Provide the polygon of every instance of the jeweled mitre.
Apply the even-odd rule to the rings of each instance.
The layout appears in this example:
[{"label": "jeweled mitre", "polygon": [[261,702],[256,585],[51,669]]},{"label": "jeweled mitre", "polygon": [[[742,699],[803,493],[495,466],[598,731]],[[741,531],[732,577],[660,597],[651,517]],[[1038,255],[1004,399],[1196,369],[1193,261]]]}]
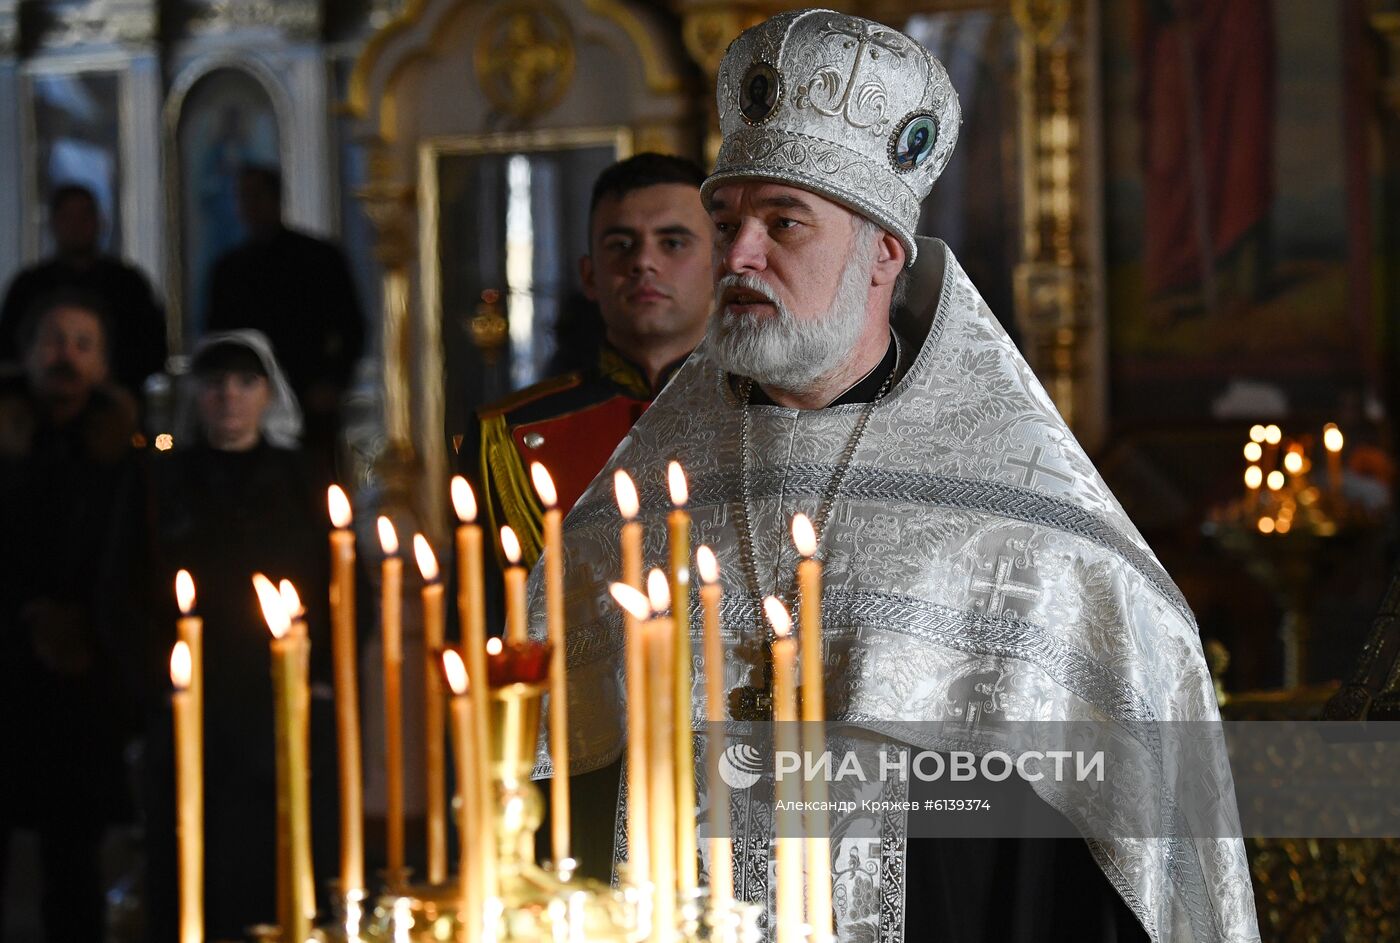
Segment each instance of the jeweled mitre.
[{"label": "jeweled mitre", "polygon": [[758,177],[794,185],[822,194],[875,221],[902,240],[911,264],[917,252],[914,236],[922,203],[953,152],[960,120],[960,105],[945,68],[933,55],[905,34],[870,20],[823,9],[786,12],[744,32],[731,44],[722,62],[717,83],[718,111],[723,140],[714,174],[704,183],[704,198],[729,179]]}]

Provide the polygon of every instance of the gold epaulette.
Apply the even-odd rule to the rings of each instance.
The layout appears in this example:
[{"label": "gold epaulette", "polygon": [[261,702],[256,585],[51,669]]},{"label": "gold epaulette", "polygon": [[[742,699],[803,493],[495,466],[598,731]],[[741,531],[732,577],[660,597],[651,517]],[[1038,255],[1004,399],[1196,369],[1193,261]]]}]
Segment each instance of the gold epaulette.
[{"label": "gold epaulette", "polygon": [[478,415],[483,421],[503,415],[546,396],[577,387],[583,382],[583,375],[577,371],[546,379],[517,391],[478,410]]},{"label": "gold epaulette", "polygon": [[[512,438],[505,414],[511,407],[503,406],[488,413],[482,413],[480,473],[493,535],[498,535],[500,526],[504,523],[512,527],[521,544],[522,560],[527,569],[532,567],[542,552],[542,508],[535,493],[526,468]],[[505,520],[500,522],[495,511],[498,503]],[[501,555],[498,539],[493,541],[499,559]]]}]

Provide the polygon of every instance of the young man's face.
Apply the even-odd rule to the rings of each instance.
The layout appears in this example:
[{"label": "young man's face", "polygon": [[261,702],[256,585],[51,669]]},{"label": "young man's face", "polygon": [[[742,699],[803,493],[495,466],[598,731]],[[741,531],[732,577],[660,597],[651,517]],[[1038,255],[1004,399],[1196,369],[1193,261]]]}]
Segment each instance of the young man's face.
[{"label": "young man's face", "polygon": [[605,196],[594,209],[590,238],[590,255],[580,262],[585,294],[598,304],[610,343],[625,348],[692,337],[692,345],[702,338],[712,295],[711,257],[712,227],[701,203],[697,186],[665,183],[634,190],[620,197]]}]

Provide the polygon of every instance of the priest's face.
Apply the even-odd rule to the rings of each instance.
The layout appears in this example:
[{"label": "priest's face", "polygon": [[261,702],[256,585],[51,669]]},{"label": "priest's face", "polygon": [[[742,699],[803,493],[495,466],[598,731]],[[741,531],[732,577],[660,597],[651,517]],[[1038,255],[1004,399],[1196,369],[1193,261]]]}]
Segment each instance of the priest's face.
[{"label": "priest's face", "polygon": [[716,229],[716,287],[709,336],[710,352],[724,369],[785,390],[803,391],[840,370],[865,332],[878,229],[841,206],[805,190],[783,185],[754,181],[725,185],[711,193],[710,213]]},{"label": "priest's face", "polygon": [[712,289],[709,248],[709,224],[696,186],[680,183],[663,183],[636,189],[619,196],[604,196],[593,210],[589,254],[580,264],[585,293],[598,304],[609,341],[625,352],[649,345],[684,342],[686,351],[697,344],[703,335]]}]

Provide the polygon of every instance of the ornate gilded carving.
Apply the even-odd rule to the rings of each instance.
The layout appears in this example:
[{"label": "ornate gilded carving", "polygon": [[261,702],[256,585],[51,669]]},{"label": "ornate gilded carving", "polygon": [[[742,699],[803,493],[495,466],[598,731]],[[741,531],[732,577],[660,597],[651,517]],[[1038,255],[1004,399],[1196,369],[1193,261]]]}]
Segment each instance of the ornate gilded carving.
[{"label": "ornate gilded carving", "polygon": [[248,27],[270,27],[278,29],[291,38],[313,38],[319,35],[321,24],[321,4],[316,0],[208,0],[191,19],[189,29],[193,34],[210,34],[225,33]]},{"label": "ornate gilded carving", "polygon": [[527,120],[546,112],[561,100],[573,79],[575,50],[571,27],[562,14],[553,5],[536,0],[512,0],[495,9],[483,22],[478,37],[474,66],[479,84],[497,110],[516,119]]},{"label": "ornate gilded carving", "polygon": [[683,14],[682,27],[682,38],[686,51],[702,70],[707,81],[702,98],[707,116],[705,146],[705,157],[708,165],[712,165],[717,158],[722,139],[719,129],[719,117],[713,92],[722,58],[730,43],[744,30],[762,21],[764,17],[760,11],[744,3],[714,3],[688,7]]},{"label": "ornate gilded carving", "polygon": [[1070,0],[1015,0],[1012,5],[1012,14],[1023,34],[1029,37],[1037,46],[1048,47],[1059,37],[1068,22],[1072,5]]},{"label": "ornate gilded carving", "polygon": [[1086,226],[1082,171],[1086,161],[1081,104],[1088,65],[1079,46],[1083,29],[1083,10],[1074,0],[1016,0],[1011,9],[1021,32],[1020,55],[1023,240],[1023,258],[1015,274],[1017,314],[1027,338],[1027,356],[1068,423],[1082,434],[1086,411],[1086,346],[1092,338],[1090,254],[1083,239]]},{"label": "ornate gilded carving", "polygon": [[47,6],[43,12],[45,17],[40,44],[48,49],[90,44],[117,44],[146,42],[155,39],[158,22],[157,6],[153,0],[90,0],[84,3]]}]

